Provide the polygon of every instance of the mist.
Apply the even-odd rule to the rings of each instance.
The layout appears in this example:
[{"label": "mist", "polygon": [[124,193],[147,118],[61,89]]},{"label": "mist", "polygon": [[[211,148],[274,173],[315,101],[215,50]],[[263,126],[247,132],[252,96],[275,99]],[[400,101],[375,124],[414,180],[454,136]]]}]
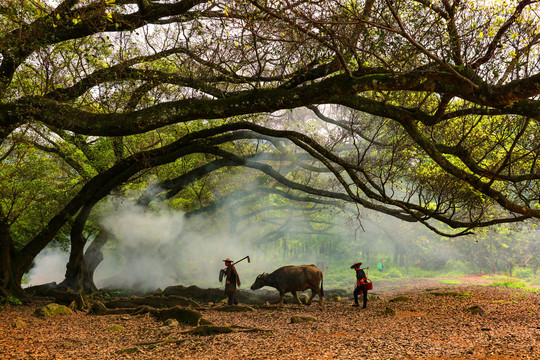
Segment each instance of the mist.
[{"label": "mist", "polygon": [[64,280],[66,269],[66,265],[68,261],[69,255],[68,253],[57,248],[46,248],[34,259],[34,265],[24,278],[28,278],[23,286],[24,287],[39,285],[54,282],[59,283]]},{"label": "mist", "polygon": [[[247,289],[258,274],[272,271],[283,265],[318,264],[330,265],[324,286],[341,286],[346,280],[348,265],[360,261],[374,269],[377,262],[381,260],[389,267],[385,274],[371,273],[376,276],[409,276],[409,267],[444,270],[447,263],[465,262],[463,250],[479,252],[484,244],[471,237],[444,239],[432,233],[420,224],[406,223],[386,215],[365,211],[359,217],[351,216],[347,222],[344,216],[333,216],[335,228],[340,229],[332,236],[315,238],[311,235],[297,235],[310,226],[302,216],[285,216],[285,223],[277,223],[275,218],[263,216],[232,224],[228,215],[234,211],[232,204],[213,215],[186,217],[183,212],[171,209],[163,203],[157,207],[142,207],[127,199],[111,198],[101,212],[101,226],[110,232],[110,239],[103,249],[104,260],[96,269],[94,280],[98,288],[127,288],[148,291],[173,285],[194,285],[204,288],[219,288],[224,286],[218,280],[219,270],[224,267],[223,259],[230,258],[235,261],[250,255],[251,264],[245,260],[236,265],[242,282],[241,289]],[[37,285],[50,282],[61,282],[64,277],[69,254],[58,249],[46,249],[36,257],[34,266],[27,275],[26,285]],[[273,240],[267,237],[279,227],[284,232]],[[401,264],[401,257],[401,253],[405,254],[405,265]],[[469,265],[469,269],[482,271],[487,267],[476,269]],[[455,249],[461,243],[461,251]]]},{"label": "mist", "polygon": [[[170,209],[163,204],[157,209],[150,210],[127,200],[116,199],[110,203],[101,222],[102,226],[110,232],[112,238],[103,250],[104,260],[97,269],[94,277],[97,288],[135,288],[149,290],[178,284],[212,288],[223,286],[218,281],[219,270],[224,267],[223,259],[230,258],[235,261],[250,255],[251,264],[245,260],[236,265],[244,287],[248,287],[258,273],[272,271],[277,268],[276,259],[258,247],[260,233],[256,228],[262,228],[262,224],[251,224],[253,231],[242,231],[241,235],[233,229],[219,216],[198,216],[186,218],[184,213]],[[315,256],[311,253],[301,255],[300,263],[314,263]],[[290,227],[300,226],[291,222]]]}]

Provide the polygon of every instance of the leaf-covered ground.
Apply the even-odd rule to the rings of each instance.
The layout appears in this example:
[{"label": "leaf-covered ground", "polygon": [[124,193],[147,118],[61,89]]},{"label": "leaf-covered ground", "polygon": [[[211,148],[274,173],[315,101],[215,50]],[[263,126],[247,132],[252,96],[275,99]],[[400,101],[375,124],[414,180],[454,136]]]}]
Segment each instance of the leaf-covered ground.
[{"label": "leaf-covered ground", "polygon": [[[234,329],[254,328],[261,331],[236,331],[205,336],[186,334],[194,326],[182,325],[175,327],[166,326],[149,315],[88,315],[84,311],[44,320],[31,315],[37,307],[47,303],[44,299],[28,305],[7,307],[0,312],[0,359],[9,359],[434,359],[540,359],[540,294],[518,289],[484,286],[460,279],[461,285],[446,285],[436,280],[408,282],[397,288],[375,288],[373,292],[378,294],[380,299],[368,302],[368,309],[352,308],[350,298],[339,301],[326,301],[322,308],[315,303],[311,306],[287,306],[282,309],[273,306],[237,313],[217,311],[215,306],[204,304],[200,310],[206,319],[219,326],[232,325]],[[297,324],[290,321],[296,315],[314,317],[317,321]],[[480,306],[486,314],[475,314],[467,310],[473,306]],[[395,314],[387,314],[387,308],[393,310]]]}]

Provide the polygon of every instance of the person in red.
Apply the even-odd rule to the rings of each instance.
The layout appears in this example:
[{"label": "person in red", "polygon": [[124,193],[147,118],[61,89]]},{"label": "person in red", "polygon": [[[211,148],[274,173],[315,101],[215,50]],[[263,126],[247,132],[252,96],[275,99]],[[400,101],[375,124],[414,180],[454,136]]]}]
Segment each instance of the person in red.
[{"label": "person in red", "polygon": [[220,282],[224,275],[226,281],[225,288],[225,295],[228,296],[228,305],[237,305],[238,301],[236,297],[236,286],[240,286],[241,284],[239,276],[230,258],[226,258],[228,259],[222,260],[225,262],[226,268],[220,271]]},{"label": "person in red", "polygon": [[354,297],[354,304],[351,306],[358,307],[359,305],[358,296],[361,291],[363,294],[363,308],[367,308],[367,291],[364,286],[367,280],[367,277],[364,271],[361,267],[362,263],[359,262],[352,265],[350,268],[356,270],[356,276],[357,282],[356,287],[353,293]]}]

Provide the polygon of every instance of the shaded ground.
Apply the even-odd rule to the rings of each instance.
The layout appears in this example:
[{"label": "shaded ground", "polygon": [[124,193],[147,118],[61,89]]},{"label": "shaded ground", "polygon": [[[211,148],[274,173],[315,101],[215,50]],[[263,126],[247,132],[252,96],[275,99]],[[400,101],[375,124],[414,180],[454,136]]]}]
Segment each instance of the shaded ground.
[{"label": "shaded ground", "polygon": [[[351,308],[351,300],[327,301],[322,309],[316,304],[309,307],[289,305],[282,309],[272,306],[236,313],[217,311],[218,306],[203,303],[200,310],[204,318],[217,325],[233,325],[268,330],[263,332],[236,332],[206,336],[196,336],[182,333],[194,327],[181,324],[177,327],[162,327],[162,322],[149,315],[112,315],[100,316],[77,312],[71,315],[43,320],[31,315],[38,305],[46,303],[42,300],[31,305],[9,307],[0,312],[0,359],[7,359],[284,359],[540,359],[540,295],[522,290],[475,285],[485,279],[472,277],[461,279],[462,285],[445,285],[436,280],[410,281],[399,286],[394,283],[376,283],[374,291],[381,299],[369,302],[367,309]],[[291,318],[297,315],[314,317],[317,321],[292,325]],[[486,310],[485,314],[474,314],[466,310],[475,304]],[[394,315],[384,314],[387,308],[394,310]],[[399,296],[405,296],[399,301],[394,301]]]}]

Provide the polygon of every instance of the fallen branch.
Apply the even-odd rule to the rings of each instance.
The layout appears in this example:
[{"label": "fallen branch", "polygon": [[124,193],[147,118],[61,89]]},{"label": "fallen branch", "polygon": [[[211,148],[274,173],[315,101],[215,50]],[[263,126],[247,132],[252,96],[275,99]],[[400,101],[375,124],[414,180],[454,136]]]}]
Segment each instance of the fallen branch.
[{"label": "fallen branch", "polygon": [[135,344],[137,346],[156,347],[163,345],[170,344],[177,344],[177,345],[187,341],[188,339],[164,339],[166,340],[162,340],[147,342],[143,342]]},{"label": "fallen branch", "polygon": [[92,306],[92,313],[98,315],[126,314],[135,315],[149,313],[158,320],[163,321],[169,319],[175,319],[181,323],[195,326],[209,324],[209,321],[203,318],[201,313],[194,310],[181,308],[180,305],[165,309],[156,309],[145,305],[132,308],[123,308],[109,309],[99,302],[95,302]]}]

